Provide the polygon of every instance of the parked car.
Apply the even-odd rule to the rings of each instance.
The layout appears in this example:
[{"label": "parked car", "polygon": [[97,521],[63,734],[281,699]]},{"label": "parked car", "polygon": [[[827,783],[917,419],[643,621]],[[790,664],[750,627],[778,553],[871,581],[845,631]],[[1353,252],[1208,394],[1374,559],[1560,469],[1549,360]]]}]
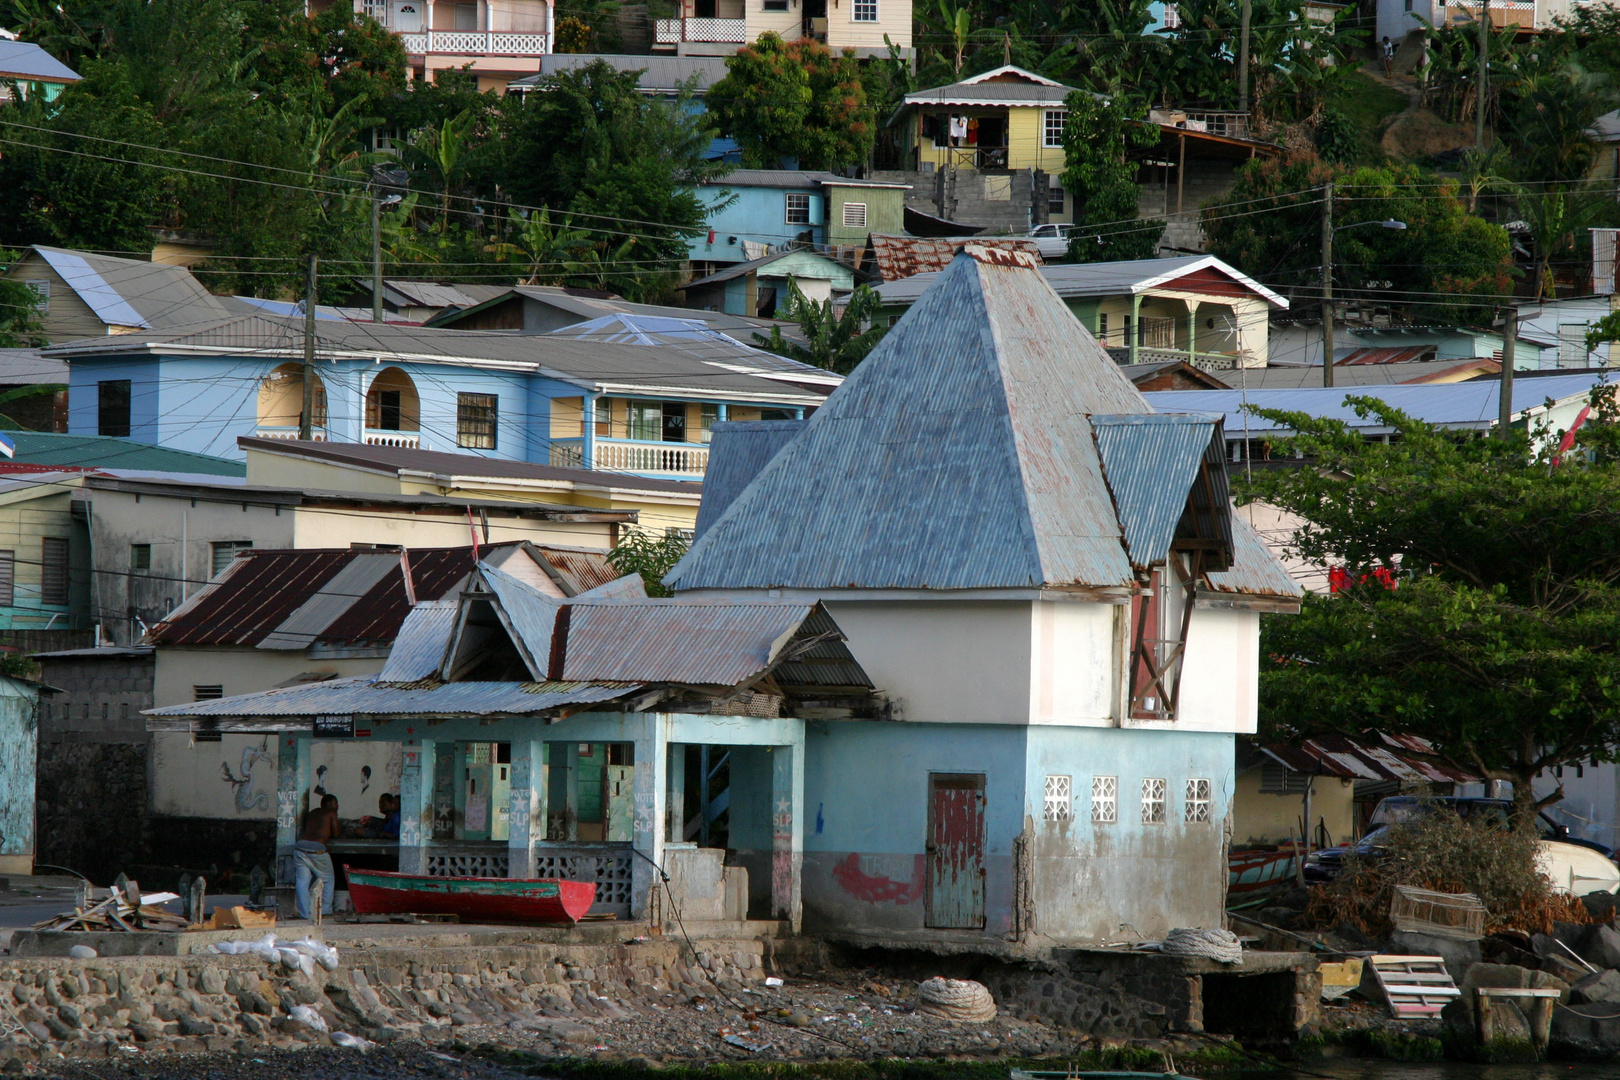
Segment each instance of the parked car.
[{"label": "parked car", "polygon": [[1034,241],[1043,260],[1051,260],[1067,257],[1069,250],[1069,235],[1075,226],[1071,224],[1049,223],[1036,226],[1028,235]]},{"label": "parked car", "polygon": [[[1307,883],[1327,883],[1342,874],[1346,856],[1377,859],[1387,856],[1386,842],[1390,828],[1439,809],[1448,809],[1465,817],[1488,817],[1506,828],[1513,803],[1500,799],[1447,797],[1422,799],[1410,795],[1383,799],[1375,809],[1369,824],[1375,827],[1354,844],[1325,849],[1308,856],[1304,870]],[[1536,824],[1541,839],[1537,857],[1538,867],[1551,879],[1555,890],[1578,896],[1597,891],[1620,892],[1620,864],[1615,863],[1613,850],[1596,842],[1572,837],[1566,828],[1542,814]]]}]

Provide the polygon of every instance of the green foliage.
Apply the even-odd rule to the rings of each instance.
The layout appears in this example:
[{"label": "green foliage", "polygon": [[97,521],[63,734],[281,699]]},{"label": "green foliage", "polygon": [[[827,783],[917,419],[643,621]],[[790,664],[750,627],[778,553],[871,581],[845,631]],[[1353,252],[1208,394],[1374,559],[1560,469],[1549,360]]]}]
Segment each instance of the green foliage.
[{"label": "green foliage", "polygon": [[564,212],[573,229],[588,230],[593,239],[591,262],[594,280],[634,300],[659,299],[674,287],[669,268],[686,257],[686,238],[703,230],[707,212],[690,185],[720,175],[725,168],[704,158],[711,138],[704,119],[691,105],[691,86],[672,103],[651,98],[638,90],[639,71],[619,72],[604,61],[551,76],[504,119],[504,188],[514,201]]},{"label": "green foliage", "polygon": [[784,338],[779,327],[773,327],[769,336],[754,334],[754,341],[767,351],[847,375],[867,356],[886,334],[887,327],[880,324],[881,302],[875,291],[866,285],[858,286],[850,296],[842,312],[836,315],[831,299],[818,303],[807,299],[791,279],[784,314],[787,319],[798,323],[804,337],[804,343]]},{"label": "green foliage", "polygon": [[[1376,296],[1420,324],[1488,323],[1495,298],[1508,292],[1512,270],[1511,243],[1505,230],[1469,214],[1455,182],[1426,174],[1414,166],[1347,169],[1322,162],[1313,155],[1297,155],[1282,161],[1254,161],[1243,166],[1232,192],[1206,206],[1203,219],[1211,253],[1286,293],[1305,300],[1320,293],[1321,184],[1335,181],[1334,282],[1340,294]],[[1390,219],[1406,222],[1406,230],[1348,227]]]},{"label": "green foliage", "polygon": [[637,573],[641,576],[648,596],[669,597],[673,591],[663,584],[663,578],[688,551],[689,544],[684,534],[676,530],[666,530],[660,533],[648,528],[628,527],[621,535],[616,545],[606,556],[607,561],[621,574]]},{"label": "green foliage", "polygon": [[825,46],[809,38],[787,43],[774,32],[766,32],[753,45],[742,48],[726,60],[727,76],[712,86],[707,93],[708,109],[722,132],[738,140],[746,166],[775,169],[785,160],[797,160],[797,168],[827,169],[864,164],[874,142],[875,119],[853,49],[836,56]]},{"label": "green foliage", "polygon": [[1350,117],[1336,109],[1326,109],[1319,115],[1313,133],[1313,138],[1318,155],[1325,161],[1337,164],[1346,164],[1356,159],[1360,152],[1359,131]]},{"label": "green foliage", "polygon": [[[40,347],[47,343],[40,320],[39,303],[40,298],[33,288],[22,281],[0,277],[0,348]],[[18,252],[0,248],[0,273],[19,258]]]},{"label": "green foliage", "polygon": [[[1557,433],[1513,431],[1508,438],[1482,438],[1437,430],[1371,398],[1348,398],[1359,415],[1374,417],[1394,433],[1389,444],[1372,442],[1340,421],[1269,411],[1260,413],[1298,432],[1278,446],[1283,455],[1299,452],[1310,466],[1258,474],[1240,488],[1242,499],[1263,499],[1304,520],[1288,543],[1303,559],[1318,565],[1343,564],[1356,579],[1380,567],[1398,573],[1398,588],[1370,581],[1331,596],[1307,595],[1298,616],[1265,620],[1262,646],[1261,713],[1269,738],[1286,739],[1321,731],[1402,730],[1427,738],[1445,754],[1484,777],[1514,781],[1521,821],[1535,805],[1530,779],[1563,763],[1614,760],[1620,741],[1620,579],[1620,465],[1607,453],[1575,453],[1554,464]],[[1613,447],[1613,406],[1606,405],[1579,440],[1581,447]]]},{"label": "green foliage", "polygon": [[1065,100],[1068,116],[1063,136],[1067,167],[1062,177],[1063,187],[1074,195],[1074,228],[1070,236],[1070,257],[1080,263],[1148,258],[1154,255],[1166,224],[1161,220],[1137,220],[1138,187],[1135,180],[1136,164],[1129,158],[1129,151],[1157,145],[1160,135],[1158,127],[1145,122],[1146,110],[1120,99],[1102,100],[1087,91],[1074,91]]},{"label": "green foliage", "polygon": [[577,17],[566,17],[556,22],[557,51],[561,53],[585,53],[590,51],[592,39],[594,35],[590,25]]}]

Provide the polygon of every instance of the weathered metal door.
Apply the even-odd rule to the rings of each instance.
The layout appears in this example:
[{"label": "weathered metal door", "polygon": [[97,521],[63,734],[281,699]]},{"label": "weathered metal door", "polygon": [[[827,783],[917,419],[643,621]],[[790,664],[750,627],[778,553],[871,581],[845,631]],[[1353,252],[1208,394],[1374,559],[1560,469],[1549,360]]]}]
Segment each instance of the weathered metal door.
[{"label": "weathered metal door", "polygon": [[938,928],[982,928],[985,923],[985,778],[983,774],[931,774],[930,778],[927,853],[926,926]]}]

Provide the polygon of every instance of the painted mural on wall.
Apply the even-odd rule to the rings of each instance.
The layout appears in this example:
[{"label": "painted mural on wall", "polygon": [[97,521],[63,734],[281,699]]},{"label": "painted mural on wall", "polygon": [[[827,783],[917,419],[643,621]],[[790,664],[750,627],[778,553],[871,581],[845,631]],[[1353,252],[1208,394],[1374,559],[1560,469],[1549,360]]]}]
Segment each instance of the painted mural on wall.
[{"label": "painted mural on wall", "polygon": [[[218,742],[194,742],[188,733],[159,732],[153,734],[151,785],[153,813],[165,816],[270,820],[276,816],[279,748],[277,739],[261,735],[224,734]],[[317,800],[326,793],[338,796],[342,817],[351,820],[378,813],[378,799],[384,793],[399,794],[404,751],[400,743],[316,741],[311,748],[311,790]]]}]

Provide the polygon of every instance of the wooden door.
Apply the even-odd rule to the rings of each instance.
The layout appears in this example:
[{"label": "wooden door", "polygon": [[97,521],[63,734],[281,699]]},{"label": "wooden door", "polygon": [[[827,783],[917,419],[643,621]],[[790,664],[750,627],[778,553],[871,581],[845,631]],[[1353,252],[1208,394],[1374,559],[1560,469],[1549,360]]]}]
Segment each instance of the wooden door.
[{"label": "wooden door", "polygon": [[983,774],[950,774],[930,773],[927,854],[926,926],[937,928],[983,928],[985,921],[985,778]]}]

